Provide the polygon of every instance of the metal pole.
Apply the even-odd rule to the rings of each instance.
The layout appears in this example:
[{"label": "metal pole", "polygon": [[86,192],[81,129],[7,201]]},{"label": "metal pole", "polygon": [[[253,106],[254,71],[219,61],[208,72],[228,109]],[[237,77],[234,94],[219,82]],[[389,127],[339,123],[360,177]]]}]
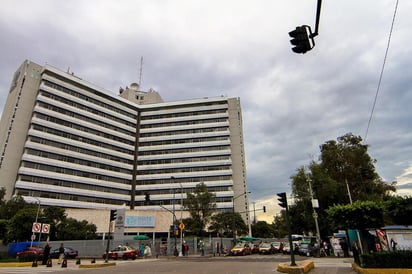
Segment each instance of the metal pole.
[{"label": "metal pole", "polygon": [[[181,183],[179,182],[181,189],[181,197],[180,214],[180,224],[182,223],[182,219],[183,203],[183,188]],[[183,245],[183,231],[184,230],[180,229],[180,249],[179,256],[182,256],[183,254],[183,249],[182,251]]]},{"label": "metal pole", "polygon": [[[34,200],[35,198],[38,202],[38,207],[36,216],[35,223],[37,223],[40,209],[40,199],[34,197]],[[32,235],[30,247],[32,247],[33,241],[33,240],[35,237],[35,232],[32,232]],[[40,238],[39,241],[40,243]]]}]

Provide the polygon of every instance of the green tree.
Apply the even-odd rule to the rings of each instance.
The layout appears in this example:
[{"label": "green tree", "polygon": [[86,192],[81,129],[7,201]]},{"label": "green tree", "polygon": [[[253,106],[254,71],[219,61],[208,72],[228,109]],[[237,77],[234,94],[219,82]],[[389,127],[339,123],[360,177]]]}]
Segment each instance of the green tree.
[{"label": "green tree", "polygon": [[65,221],[67,217],[67,215],[65,212],[64,208],[53,206],[47,206],[49,207],[45,207],[42,211],[41,218],[43,223],[47,223],[50,224],[50,229],[49,236],[51,241],[57,240],[58,226],[61,222]]},{"label": "green tree", "polygon": [[275,216],[272,225],[274,232],[274,237],[279,238],[283,238],[287,235],[288,235],[286,220],[286,212],[287,211],[283,210],[279,214]]},{"label": "green tree", "polygon": [[391,196],[384,202],[386,222],[387,225],[393,224],[400,225],[408,225],[412,224],[412,197]]},{"label": "green tree", "polygon": [[378,228],[384,226],[383,209],[383,202],[365,201],[357,201],[353,204],[337,205],[330,207],[327,211],[328,219],[332,227],[335,231],[338,230],[357,229],[364,230],[370,228]]},{"label": "green tree", "polygon": [[264,221],[259,221],[257,222],[251,226],[253,236],[259,238],[271,238],[275,237],[275,230],[273,226]]},{"label": "green tree", "polygon": [[66,218],[58,224],[56,229],[57,231],[57,235],[56,240],[88,240],[96,238],[96,231],[97,229],[96,225],[88,223],[86,220],[79,221],[75,219],[71,218]]},{"label": "green tree", "polygon": [[312,192],[313,198],[318,199],[319,206],[316,210],[318,215],[319,226],[321,231],[321,235],[329,235],[333,232],[333,228],[329,225],[326,210],[331,206],[338,204],[346,204],[351,202],[369,200],[378,201],[382,201],[392,192],[396,191],[394,182],[390,184],[385,183],[376,172],[374,165],[377,162],[368,155],[368,145],[362,144],[362,138],[349,133],[341,137],[337,138],[337,141],[333,140],[328,141],[320,146],[320,156],[318,162],[312,161],[309,165],[307,170],[303,167],[298,168],[296,174],[291,176],[292,182],[292,194],[295,198],[295,205],[291,206],[291,211],[295,211],[291,219],[293,229],[299,228],[302,231],[310,231],[314,232],[313,210],[311,204]]},{"label": "green tree", "polygon": [[241,217],[240,213],[227,212],[223,212],[215,214],[211,218],[211,223],[208,229],[216,233],[222,233],[226,237],[233,237],[237,234],[242,235],[240,234],[245,234],[248,232],[248,228],[242,217]]},{"label": "green tree", "polygon": [[36,215],[37,211],[37,207],[30,207],[32,208],[27,208],[19,210],[17,212],[9,221],[7,224],[7,229],[2,242],[6,244],[11,242],[28,241],[31,239],[32,231],[32,225],[35,220]]},{"label": "green tree", "polygon": [[199,183],[195,188],[194,193],[187,193],[187,197],[184,201],[184,207],[189,211],[191,220],[187,224],[187,229],[194,232],[195,234],[199,236],[203,235],[204,228],[209,221],[216,207],[215,200],[215,195],[209,192],[206,185],[203,183]]}]

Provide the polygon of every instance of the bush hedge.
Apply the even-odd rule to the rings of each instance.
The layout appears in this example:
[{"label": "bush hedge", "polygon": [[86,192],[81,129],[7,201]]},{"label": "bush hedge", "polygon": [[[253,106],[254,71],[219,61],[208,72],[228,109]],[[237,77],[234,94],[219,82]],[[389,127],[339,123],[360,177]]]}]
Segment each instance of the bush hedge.
[{"label": "bush hedge", "polygon": [[361,255],[361,267],[366,268],[403,268],[412,269],[412,250],[400,250],[398,251],[382,252],[378,252],[370,254],[365,254]]}]

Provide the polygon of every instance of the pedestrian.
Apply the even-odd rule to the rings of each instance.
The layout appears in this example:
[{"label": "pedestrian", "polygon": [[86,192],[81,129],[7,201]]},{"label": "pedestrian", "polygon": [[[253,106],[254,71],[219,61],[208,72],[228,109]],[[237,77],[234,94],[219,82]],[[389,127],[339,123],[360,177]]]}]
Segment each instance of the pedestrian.
[{"label": "pedestrian", "polygon": [[186,251],[185,248],[186,250],[185,244],[185,240],[184,242],[183,240],[181,249],[182,251],[182,256],[185,256],[186,255]]},{"label": "pedestrian", "polygon": [[49,258],[50,254],[51,245],[47,242],[45,247],[44,250],[43,256],[42,265],[46,265]]},{"label": "pedestrian", "polygon": [[147,243],[144,250],[144,257],[148,257],[152,256],[151,249],[149,245]]},{"label": "pedestrian", "polygon": [[219,256],[221,255],[221,251],[220,244],[218,241],[216,244],[216,249]]},{"label": "pedestrian", "polygon": [[204,251],[205,248],[205,244],[201,239],[199,243],[201,251],[201,256],[204,256],[205,254],[205,249]]},{"label": "pedestrian", "polygon": [[64,245],[62,242],[59,248],[59,253],[58,264],[61,264],[65,256],[64,251],[65,251],[64,249]]}]

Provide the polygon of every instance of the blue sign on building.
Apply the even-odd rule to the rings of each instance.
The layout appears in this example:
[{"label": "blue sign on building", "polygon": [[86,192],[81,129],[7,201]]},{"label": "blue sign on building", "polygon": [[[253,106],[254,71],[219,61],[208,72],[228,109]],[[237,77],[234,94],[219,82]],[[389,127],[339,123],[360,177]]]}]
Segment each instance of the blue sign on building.
[{"label": "blue sign on building", "polygon": [[155,227],[155,216],[126,216],[125,219],[125,227]]}]

